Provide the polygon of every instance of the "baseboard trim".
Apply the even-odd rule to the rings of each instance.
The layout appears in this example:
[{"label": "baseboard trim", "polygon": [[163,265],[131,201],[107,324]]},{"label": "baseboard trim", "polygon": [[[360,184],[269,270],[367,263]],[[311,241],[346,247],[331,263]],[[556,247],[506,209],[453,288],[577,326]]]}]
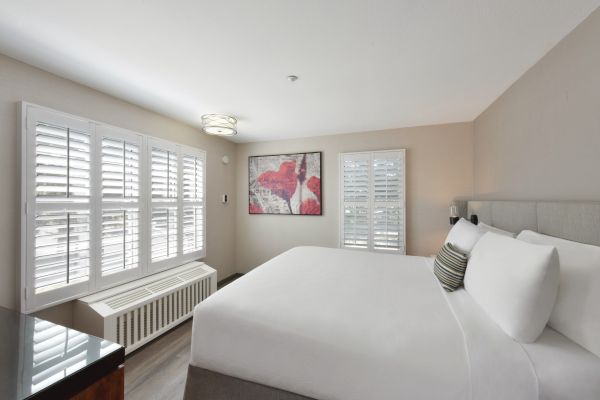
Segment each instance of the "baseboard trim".
[{"label": "baseboard trim", "polygon": [[217,288],[220,289],[225,286],[236,280],[245,274],[241,273],[235,273],[231,275],[230,275],[227,277],[217,282]]}]

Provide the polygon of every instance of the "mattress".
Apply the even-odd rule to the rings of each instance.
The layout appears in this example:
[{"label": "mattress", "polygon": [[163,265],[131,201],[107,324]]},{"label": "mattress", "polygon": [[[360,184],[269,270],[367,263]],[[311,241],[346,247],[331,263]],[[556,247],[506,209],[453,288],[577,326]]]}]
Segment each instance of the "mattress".
[{"label": "mattress", "polygon": [[[599,359],[552,331],[544,334],[539,344],[523,346],[505,335],[472,300],[464,290],[448,294],[443,291],[432,273],[430,259],[314,247],[299,247],[283,253],[211,296],[194,310],[191,365],[222,374],[318,399],[396,399],[400,396],[413,399],[535,399],[590,398],[576,395],[599,394],[591,379],[600,371]],[[567,361],[587,370],[583,385],[568,385],[569,397],[555,397],[564,392],[559,370],[567,369],[554,359],[558,348],[575,355]]]},{"label": "mattress", "polygon": [[[472,389],[481,399],[512,398],[526,398],[544,400],[600,400],[600,359],[596,356],[547,326],[535,343],[521,344],[509,338],[485,313],[472,299],[463,288],[451,293],[446,293],[447,299],[463,330],[472,371]],[[511,370],[515,361],[522,363],[524,355],[528,362],[531,373],[521,376],[515,376]],[[494,393],[485,394],[488,389],[502,384],[506,386]],[[532,393],[530,386],[533,382],[536,391],[529,397],[518,397],[520,393]]]}]

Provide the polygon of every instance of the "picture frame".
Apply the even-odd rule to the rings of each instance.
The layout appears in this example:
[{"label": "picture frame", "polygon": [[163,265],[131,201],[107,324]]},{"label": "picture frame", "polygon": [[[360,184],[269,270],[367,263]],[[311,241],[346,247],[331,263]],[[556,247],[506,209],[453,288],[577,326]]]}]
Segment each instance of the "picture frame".
[{"label": "picture frame", "polygon": [[302,215],[309,215],[318,216],[322,215],[322,152],[311,152],[253,156],[248,156],[248,177],[249,193],[248,210],[249,214]]}]

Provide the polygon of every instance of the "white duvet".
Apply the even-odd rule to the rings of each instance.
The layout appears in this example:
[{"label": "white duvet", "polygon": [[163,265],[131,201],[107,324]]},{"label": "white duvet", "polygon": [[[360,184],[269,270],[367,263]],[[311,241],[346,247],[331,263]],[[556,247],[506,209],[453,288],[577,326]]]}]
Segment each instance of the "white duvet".
[{"label": "white duvet", "polygon": [[540,390],[534,367],[525,349],[493,324],[463,290],[447,297],[431,272],[430,260],[422,257],[399,256],[314,247],[299,247],[283,253],[213,295],[194,310],[191,365],[322,400],[409,399],[538,399]]}]

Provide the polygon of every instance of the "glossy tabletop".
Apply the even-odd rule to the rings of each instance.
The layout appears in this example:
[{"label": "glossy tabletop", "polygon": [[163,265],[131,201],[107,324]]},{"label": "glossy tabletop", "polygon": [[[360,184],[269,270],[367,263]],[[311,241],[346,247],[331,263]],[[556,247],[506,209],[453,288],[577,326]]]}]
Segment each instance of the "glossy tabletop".
[{"label": "glossy tabletop", "polygon": [[116,367],[115,363],[123,363],[124,351],[122,347],[109,341],[58,325],[42,319],[23,314],[0,307],[0,399],[54,398],[59,393],[69,393],[69,386],[83,385],[82,381],[88,380],[94,376],[104,374],[103,369]]}]

